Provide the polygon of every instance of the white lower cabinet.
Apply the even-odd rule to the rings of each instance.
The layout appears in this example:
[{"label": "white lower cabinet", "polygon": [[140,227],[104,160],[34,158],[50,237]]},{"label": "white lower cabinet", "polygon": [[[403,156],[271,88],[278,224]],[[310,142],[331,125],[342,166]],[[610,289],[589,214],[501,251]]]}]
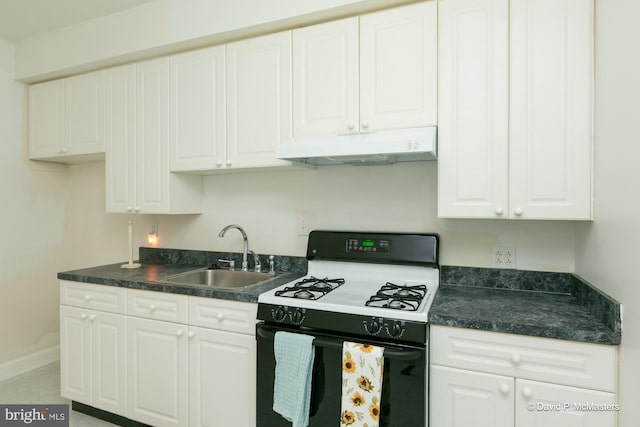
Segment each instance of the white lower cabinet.
[{"label": "white lower cabinet", "polygon": [[132,317],[128,318],[128,361],[128,417],[157,427],[168,426],[184,426],[188,424],[187,400],[188,374],[188,354],[187,325],[139,318]]},{"label": "white lower cabinet", "polygon": [[60,299],[61,359],[62,396],[66,398],[154,426],[206,426],[255,427],[256,361],[255,327],[257,304],[251,303],[61,281]]},{"label": "white lower cabinet", "polygon": [[124,313],[123,289],[92,285],[85,285],[82,291],[75,284],[62,281],[61,288],[60,325],[61,355],[61,395],[66,398],[102,409],[120,415],[126,415],[126,315],[98,310],[92,308],[96,306]]},{"label": "white lower cabinet", "polygon": [[466,426],[487,427],[615,427],[617,419],[616,386],[617,347],[590,344],[438,326],[431,326],[430,404],[430,427],[461,427]]}]

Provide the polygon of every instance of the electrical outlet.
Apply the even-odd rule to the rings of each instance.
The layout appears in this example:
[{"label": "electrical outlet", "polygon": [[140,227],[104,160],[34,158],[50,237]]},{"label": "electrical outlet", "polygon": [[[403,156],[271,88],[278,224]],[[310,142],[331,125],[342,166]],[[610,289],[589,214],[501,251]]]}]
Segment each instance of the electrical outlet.
[{"label": "electrical outlet", "polygon": [[496,268],[511,269],[516,269],[516,248],[512,247],[493,247],[492,250],[492,267]]},{"label": "electrical outlet", "polygon": [[310,225],[308,216],[298,211],[297,216],[297,235],[300,236],[306,236],[310,233],[309,232]]}]

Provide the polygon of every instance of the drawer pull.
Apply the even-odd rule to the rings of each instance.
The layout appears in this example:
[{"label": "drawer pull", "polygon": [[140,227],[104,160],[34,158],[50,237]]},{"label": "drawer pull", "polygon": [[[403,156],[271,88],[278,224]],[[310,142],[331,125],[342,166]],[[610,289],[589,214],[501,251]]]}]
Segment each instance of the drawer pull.
[{"label": "drawer pull", "polygon": [[92,299],[91,295],[85,295],[85,297],[84,298],[86,302],[92,301],[90,300]]},{"label": "drawer pull", "polygon": [[177,336],[180,337],[184,334],[184,331],[181,329],[180,328],[177,332]]},{"label": "drawer pull", "polygon": [[499,389],[501,394],[505,395],[509,393],[509,386],[506,384],[504,383],[500,385]]},{"label": "drawer pull", "polygon": [[149,310],[152,312],[155,312],[157,308],[158,307],[154,304],[152,304],[149,306]]},{"label": "drawer pull", "polygon": [[218,313],[216,316],[216,317],[219,321],[223,321],[224,319],[224,314],[222,313]]},{"label": "drawer pull", "polygon": [[525,398],[530,399],[533,397],[533,392],[529,387],[525,387],[522,392],[522,394]]},{"label": "drawer pull", "polygon": [[514,365],[518,365],[522,362],[521,357],[519,354],[512,354],[511,359],[511,360]]}]

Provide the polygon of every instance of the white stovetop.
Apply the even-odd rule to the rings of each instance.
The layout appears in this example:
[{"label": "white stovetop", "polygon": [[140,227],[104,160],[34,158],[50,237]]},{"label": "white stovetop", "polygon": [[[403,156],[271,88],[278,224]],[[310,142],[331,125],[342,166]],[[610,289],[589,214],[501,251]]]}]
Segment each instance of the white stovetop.
[{"label": "white stovetop", "polygon": [[[258,298],[258,302],[278,305],[369,316],[393,318],[410,321],[427,322],[428,318],[428,310],[432,302],[439,284],[439,270],[435,268],[412,266],[329,261],[310,261],[308,275],[262,294]],[[408,311],[395,309],[365,306],[366,301],[380,289],[387,281],[399,285],[426,285],[428,290],[427,294],[416,311]],[[331,279],[344,278],[345,283],[317,300],[298,299],[280,296],[274,296],[276,292],[311,276],[321,279],[325,277]]]}]

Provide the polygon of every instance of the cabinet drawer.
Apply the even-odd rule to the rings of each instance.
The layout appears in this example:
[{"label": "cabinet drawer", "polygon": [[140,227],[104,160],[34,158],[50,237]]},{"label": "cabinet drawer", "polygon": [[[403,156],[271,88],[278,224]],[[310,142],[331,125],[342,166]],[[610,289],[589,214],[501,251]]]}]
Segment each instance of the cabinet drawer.
[{"label": "cabinet drawer", "polygon": [[126,301],[127,289],[109,286],[66,281],[60,281],[60,304],[115,313],[126,314]]},{"label": "cabinet drawer", "polygon": [[240,333],[254,335],[255,331],[257,308],[257,304],[252,303],[197,297],[189,297],[189,324],[191,325]]},{"label": "cabinet drawer", "polygon": [[152,319],[186,324],[188,319],[188,297],[184,295],[170,294],[150,291],[132,290],[130,288],[127,299],[128,315]]},{"label": "cabinet drawer", "polygon": [[431,334],[430,355],[432,364],[447,366],[520,378],[607,391],[615,391],[616,385],[617,347],[534,337],[527,337],[518,335],[438,326],[431,326]]}]

